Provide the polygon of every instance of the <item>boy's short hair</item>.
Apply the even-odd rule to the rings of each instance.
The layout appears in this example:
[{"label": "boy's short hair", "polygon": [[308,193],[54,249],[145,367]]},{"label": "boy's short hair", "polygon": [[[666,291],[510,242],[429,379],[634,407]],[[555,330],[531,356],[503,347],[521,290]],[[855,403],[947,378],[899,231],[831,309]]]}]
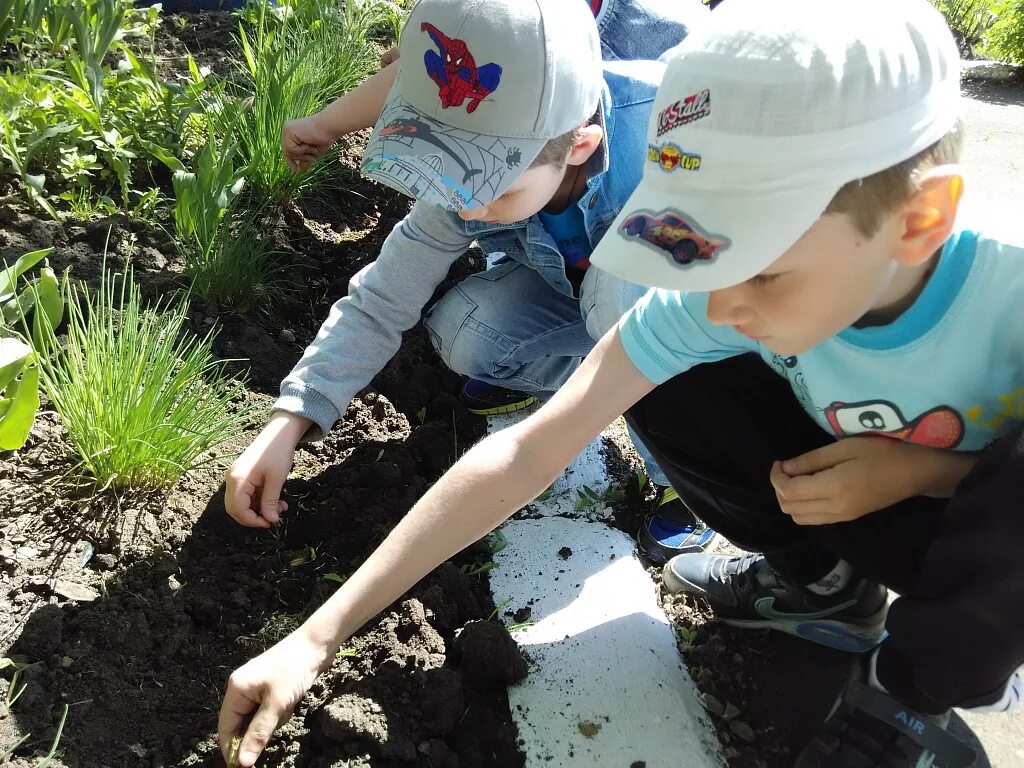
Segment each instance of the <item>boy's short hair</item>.
[{"label": "boy's short hair", "polygon": [[570,131],[549,140],[529,166],[530,169],[551,165],[559,170],[565,166],[570,151],[583,137],[583,128],[587,124],[583,124]]},{"label": "boy's short hair", "polygon": [[935,167],[958,162],[960,158],[963,134],[962,122],[958,121],[956,127],[935,143],[904,161],[866,177],[848,182],[834,196],[824,213],[846,214],[860,233],[869,238],[876,234],[886,216],[896,211],[918,191],[917,178],[921,173]]}]

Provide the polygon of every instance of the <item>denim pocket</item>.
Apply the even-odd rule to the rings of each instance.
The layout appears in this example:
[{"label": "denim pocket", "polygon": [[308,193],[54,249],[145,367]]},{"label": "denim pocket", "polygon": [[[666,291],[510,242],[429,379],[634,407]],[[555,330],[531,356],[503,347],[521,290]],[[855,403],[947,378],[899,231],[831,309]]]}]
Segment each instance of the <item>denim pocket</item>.
[{"label": "denim pocket", "polygon": [[423,323],[428,332],[432,345],[445,365],[452,369],[452,349],[455,338],[478,305],[456,286],[450,290],[430,308],[424,316]]}]

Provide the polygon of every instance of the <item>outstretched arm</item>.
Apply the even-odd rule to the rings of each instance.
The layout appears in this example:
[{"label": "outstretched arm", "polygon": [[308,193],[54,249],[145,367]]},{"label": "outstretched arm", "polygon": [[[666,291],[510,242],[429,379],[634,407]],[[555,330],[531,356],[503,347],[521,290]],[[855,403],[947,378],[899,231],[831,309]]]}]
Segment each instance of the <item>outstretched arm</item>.
[{"label": "outstretched arm", "polygon": [[275,730],[289,716],[320,670],[327,667],[338,647],[371,618],[399,598],[434,568],[490,531],[539,494],[604,427],[654,387],[629,361],[614,328],[603,338],[580,368],[551,400],[528,419],[481,441],[443,476],[344,585],[292,635],[232,674],[221,709],[218,729],[221,747],[226,756],[231,737],[241,731],[246,717],[256,711],[244,735],[239,765],[251,767]]},{"label": "outstretched arm", "polygon": [[282,131],[282,148],[286,159],[293,171],[305,170],[340,138],[352,132],[373,126],[379,117],[398,72],[399,63],[396,59],[353,89],[347,92],[318,112],[308,116],[287,121]]}]

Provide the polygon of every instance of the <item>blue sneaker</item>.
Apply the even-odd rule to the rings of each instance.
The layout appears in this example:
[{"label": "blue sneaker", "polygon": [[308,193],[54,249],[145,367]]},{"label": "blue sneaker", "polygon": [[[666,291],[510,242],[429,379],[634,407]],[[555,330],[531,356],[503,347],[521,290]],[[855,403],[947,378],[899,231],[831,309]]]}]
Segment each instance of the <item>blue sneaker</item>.
[{"label": "blue sneaker", "polygon": [[737,555],[687,554],[675,557],[664,566],[663,577],[666,590],[675,593],[687,593],[707,600],[719,620],[736,627],[774,629],[843,651],[858,653],[870,650],[884,640],[887,609],[887,592],[886,587],[863,578],[855,579],[844,589],[828,596],[820,596],[800,586],[785,582],[761,555]]},{"label": "blue sneaker", "polygon": [[536,396],[495,386],[479,380],[469,379],[464,385],[460,397],[463,404],[470,412],[479,415],[489,415],[510,414],[531,406],[539,400]]},{"label": "blue sneaker", "polygon": [[647,516],[637,536],[639,549],[654,564],[661,565],[679,554],[704,552],[714,544],[717,533],[696,517],[680,498],[672,487],[659,487],[654,514]]}]

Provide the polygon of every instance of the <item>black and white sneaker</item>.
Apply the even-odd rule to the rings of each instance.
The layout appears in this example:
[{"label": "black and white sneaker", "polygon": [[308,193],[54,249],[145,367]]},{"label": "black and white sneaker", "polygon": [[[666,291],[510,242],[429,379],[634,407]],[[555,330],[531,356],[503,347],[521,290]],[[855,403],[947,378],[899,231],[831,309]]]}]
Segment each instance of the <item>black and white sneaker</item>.
[{"label": "black and white sneaker", "polygon": [[479,380],[469,379],[465,383],[460,396],[461,401],[468,411],[474,414],[487,416],[509,414],[517,412],[530,406],[539,401],[536,396],[529,394],[499,387]]},{"label": "black and white sneaker", "polygon": [[816,736],[797,758],[794,768],[967,768],[976,762],[975,751],[946,731],[951,715],[949,710],[939,715],[930,715],[916,711],[869,683],[869,660],[859,663],[828,718]]},{"label": "black and white sneaker", "polygon": [[676,556],[664,566],[663,575],[665,586],[670,592],[690,594],[707,600],[719,620],[737,627],[775,629],[843,651],[861,653],[878,645],[885,637],[884,627],[887,610],[887,591],[885,587],[862,578],[856,579],[845,588],[831,595],[821,596],[783,580],[761,555],[742,555],[687,554]]}]

